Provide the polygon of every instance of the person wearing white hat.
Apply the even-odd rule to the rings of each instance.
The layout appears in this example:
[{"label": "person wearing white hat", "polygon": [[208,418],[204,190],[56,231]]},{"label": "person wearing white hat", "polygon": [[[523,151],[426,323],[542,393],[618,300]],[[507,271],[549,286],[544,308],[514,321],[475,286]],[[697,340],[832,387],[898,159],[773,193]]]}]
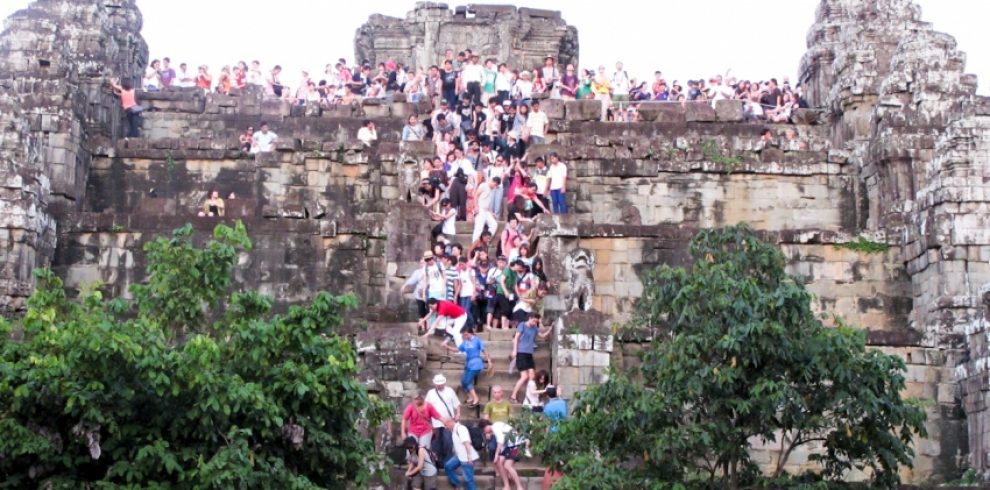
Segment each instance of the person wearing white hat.
[{"label": "person wearing white hat", "polygon": [[[460,401],[457,396],[455,391],[446,385],[446,377],[442,374],[436,374],[433,379],[434,388],[428,391],[425,398],[426,403],[429,403],[443,417],[459,420],[461,415]],[[444,427],[441,420],[434,418],[431,420],[434,431],[434,440],[441,436],[436,432]]]}]

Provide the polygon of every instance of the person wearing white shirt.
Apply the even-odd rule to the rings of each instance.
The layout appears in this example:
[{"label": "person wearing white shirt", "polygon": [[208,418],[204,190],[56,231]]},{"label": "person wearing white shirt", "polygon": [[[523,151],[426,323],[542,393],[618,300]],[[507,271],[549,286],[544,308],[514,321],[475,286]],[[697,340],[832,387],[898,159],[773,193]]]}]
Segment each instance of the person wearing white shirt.
[{"label": "person wearing white shirt", "polygon": [[[431,404],[436,411],[445,419],[460,420],[460,401],[455,391],[446,385],[446,380],[445,376],[441,374],[436,374],[433,379],[434,388],[428,391],[424,402]],[[434,429],[434,441],[439,437],[438,430],[444,427],[442,421],[433,418],[431,422]]]},{"label": "person wearing white shirt", "polygon": [[461,74],[462,81],[465,85],[467,94],[470,96],[472,103],[477,104],[481,103],[481,86],[484,80],[484,70],[477,55],[473,55],[468,63],[463,66]]},{"label": "person wearing white shirt", "polygon": [[627,72],[623,68],[622,62],[616,62],[616,69],[611,78],[610,83],[612,91],[612,100],[620,110],[624,106],[623,102],[629,102],[629,91],[631,87],[631,82]]},{"label": "person wearing white shirt", "polygon": [[548,174],[550,182],[549,183],[551,202],[553,213],[558,214],[566,214],[568,210],[565,195],[566,190],[567,168],[557,153],[551,153],[550,156],[551,163]]},{"label": "person wearing white shirt", "polygon": [[540,110],[540,104],[538,100],[533,102],[526,123],[529,130],[529,144],[541,144],[545,142],[546,133],[549,124],[549,120],[546,114]]},{"label": "person wearing white shirt", "polygon": [[366,119],[357,134],[357,138],[366,146],[371,146],[372,142],[377,141],[377,131],[374,122]]},{"label": "person wearing white shirt", "polygon": [[252,61],[251,67],[247,74],[246,80],[246,84],[260,86],[265,85],[264,77],[261,70],[259,61]]},{"label": "person wearing white shirt", "polygon": [[190,71],[186,63],[181,63],[178,71],[176,75],[176,86],[182,88],[191,88],[196,86],[196,74]]},{"label": "person wearing white shirt", "polygon": [[503,63],[498,66],[498,72],[495,79],[495,87],[497,100],[499,104],[501,104],[509,99],[513,84],[512,75],[506,64]]},{"label": "person wearing white shirt", "polygon": [[[512,426],[504,422],[491,422],[487,420],[481,420],[479,426],[488,444],[488,448],[492,452],[493,462],[496,469],[496,473],[501,475],[504,485],[508,487],[514,484],[516,488],[523,488],[522,482],[514,465],[523,453],[529,456],[527,447],[528,442],[525,438],[518,436]],[[521,452],[520,447],[526,450]],[[494,441],[494,449],[492,446]]]},{"label": "person wearing white shirt", "polygon": [[495,236],[498,224],[493,211],[493,204],[494,190],[500,187],[502,180],[498,177],[493,177],[478,186],[475,192],[476,206],[476,210],[475,221],[472,236],[472,243],[479,240],[486,227],[491,234]]},{"label": "person wearing white shirt", "polygon": [[513,88],[513,98],[524,101],[528,101],[532,96],[533,86],[531,74],[527,71],[523,71],[519,76],[519,80],[517,80]]},{"label": "person wearing white shirt", "polygon": [[160,64],[160,60],[154,60],[146,70],[143,79],[143,86],[146,91],[151,92],[155,92],[159,91],[161,87],[161,83],[159,74]]},{"label": "person wearing white shirt", "polygon": [[455,488],[460,488],[461,484],[457,475],[457,468],[461,469],[464,475],[464,487],[469,490],[473,490],[476,488],[474,479],[475,463],[480,457],[471,443],[470,433],[465,425],[449,418],[444,421],[446,427],[451,431],[455,455],[446,462],[444,466],[450,484]]},{"label": "person wearing white shirt", "polygon": [[277,142],[277,134],[269,130],[269,126],[266,122],[262,122],[259,131],[255,132],[252,138],[252,146],[251,153],[268,152],[273,151]]}]

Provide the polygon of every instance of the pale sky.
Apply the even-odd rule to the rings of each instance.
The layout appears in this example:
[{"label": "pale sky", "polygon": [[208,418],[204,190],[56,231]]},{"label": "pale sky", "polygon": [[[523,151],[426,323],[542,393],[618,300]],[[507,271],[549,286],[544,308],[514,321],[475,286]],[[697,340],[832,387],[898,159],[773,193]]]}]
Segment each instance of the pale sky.
[{"label": "pale sky", "polygon": [[[709,77],[728,71],[743,80],[790,76],[794,81],[819,0],[765,0],[743,4],[735,0],[671,1],[611,0],[605,3],[552,0],[526,1],[525,6],[562,11],[565,20],[579,29],[581,68],[592,68],[602,64],[612,67],[616,61],[623,61],[631,76],[650,79],[654,70],[662,70],[667,81]],[[378,0],[362,2],[318,2],[311,0],[284,0],[256,3],[233,0],[136,0],[144,15],[143,34],[149,45],[151,58],[171,57],[174,65],[184,61],[193,66],[207,64],[215,76],[221,66],[258,58],[264,67],[283,65],[283,81],[291,86],[304,68],[318,81],[326,63],[341,57],[354,61],[353,39],[355,31],[373,13],[402,17],[416,5],[414,0]],[[922,5],[923,19],[956,38],[959,48],[968,54],[967,71],[980,76],[980,93],[990,93],[990,49],[990,30],[982,26],[990,16],[990,2],[982,0],[916,0]],[[29,0],[0,0],[0,18],[28,5]],[[472,3],[512,3],[503,0],[496,2],[460,2],[450,6]]]}]

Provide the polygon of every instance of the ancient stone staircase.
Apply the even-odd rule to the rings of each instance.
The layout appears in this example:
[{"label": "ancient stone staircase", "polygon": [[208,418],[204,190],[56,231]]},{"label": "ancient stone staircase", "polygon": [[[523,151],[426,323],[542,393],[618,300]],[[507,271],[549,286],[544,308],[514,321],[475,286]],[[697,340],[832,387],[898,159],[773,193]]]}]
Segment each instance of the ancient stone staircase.
[{"label": "ancient stone staircase", "polygon": [[[495,366],[494,372],[483,372],[476,381],[476,389],[483,405],[471,408],[465,405],[466,393],[461,390],[460,385],[465,359],[463,354],[446,351],[441,347],[442,338],[433,336],[424,339],[418,336],[416,323],[409,322],[401,324],[389,324],[387,328],[407,330],[409,334],[417,336],[421,349],[425,351],[426,364],[421,367],[418,385],[419,389],[432,389],[432,378],[437,374],[444,374],[448,381],[448,385],[456,391],[461,402],[461,422],[469,426],[476,425],[481,418],[484,404],[490,400],[491,387],[501,385],[505,391],[507,400],[512,389],[519,376],[516,372],[509,375],[508,366],[515,330],[485,330],[477,334],[484,343]],[[515,465],[526,490],[541,489],[544,470],[541,460],[535,456],[531,458],[524,458]],[[490,459],[483,451],[476,470],[477,489],[502,488],[502,479],[496,476]],[[539,342],[534,357],[538,369],[550,370],[552,358],[550,345],[546,342]],[[391,468],[391,489],[403,489],[404,465]],[[438,482],[438,489],[451,489],[444,471],[441,467]],[[392,427],[392,439],[398,444],[400,423],[397,418]],[[513,417],[521,414],[524,409],[520,403],[512,404]],[[403,409],[410,400],[404,400],[399,410]]]}]

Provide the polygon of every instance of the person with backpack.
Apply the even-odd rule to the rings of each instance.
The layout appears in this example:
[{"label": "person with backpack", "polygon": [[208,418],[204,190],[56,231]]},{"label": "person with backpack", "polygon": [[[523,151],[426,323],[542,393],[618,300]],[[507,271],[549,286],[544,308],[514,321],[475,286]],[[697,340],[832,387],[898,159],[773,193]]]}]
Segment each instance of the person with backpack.
[{"label": "person with backpack", "polygon": [[503,422],[494,422],[487,420],[480,420],[477,428],[482,434],[495,469],[496,475],[501,477],[505,488],[509,488],[513,483],[517,489],[524,488],[520,477],[514,466],[523,455],[530,457],[527,439],[518,435],[512,426]]},{"label": "person with backpack", "polygon": [[457,473],[458,468],[462,471],[464,480],[463,486],[467,490],[477,490],[474,478],[475,470],[475,462],[479,459],[479,455],[473,443],[470,431],[466,426],[452,419],[444,419],[444,425],[451,432],[452,436],[454,455],[447,460],[444,466],[448,480],[453,487],[460,488],[461,483]]},{"label": "person with backpack", "polygon": [[407,452],[406,460],[408,465],[405,474],[405,490],[431,490],[437,488],[437,469],[435,455],[428,447],[419,443],[415,437],[410,436],[403,441]]}]

